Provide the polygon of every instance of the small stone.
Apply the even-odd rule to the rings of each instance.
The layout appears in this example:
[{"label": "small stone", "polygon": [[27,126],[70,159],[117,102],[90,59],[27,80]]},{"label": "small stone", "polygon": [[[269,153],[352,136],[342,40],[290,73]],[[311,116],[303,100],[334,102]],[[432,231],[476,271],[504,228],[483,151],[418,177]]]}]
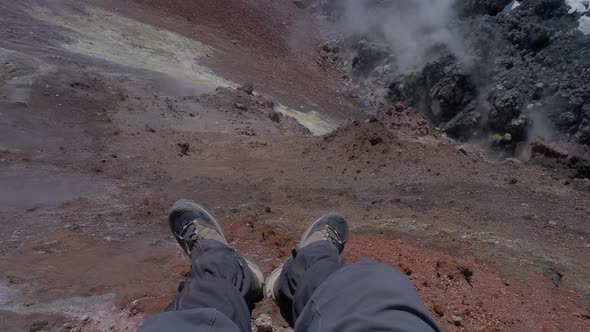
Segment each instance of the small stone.
[{"label": "small stone", "polygon": [[238,88],[238,90],[243,91],[248,94],[251,95],[252,95],[254,90],[254,86],[253,83],[246,83]]},{"label": "small stone", "polygon": [[468,155],[468,153],[465,147],[464,146],[460,146],[456,148],[458,152],[459,152],[465,155]]},{"label": "small stone", "polygon": [[514,158],[508,158],[505,161],[508,163],[515,164],[519,164],[523,163],[518,159]]},{"label": "small stone", "polygon": [[181,142],[183,143],[177,143],[177,147],[180,149],[179,156],[189,156],[190,154],[190,144],[185,142]]},{"label": "small stone", "polygon": [[582,179],[581,178],[577,178],[572,181],[572,183],[574,188],[580,191],[589,191],[590,193],[590,179],[586,178]]},{"label": "small stone", "polygon": [[437,303],[433,305],[433,308],[434,312],[441,317],[443,317],[445,312],[445,307]]},{"label": "small stone", "polygon": [[457,326],[461,326],[462,322],[462,318],[458,316],[452,316],[451,319],[454,325]]},{"label": "small stone", "polygon": [[61,328],[61,331],[69,331],[73,329],[74,328],[74,324],[71,322],[67,322],[63,324]]},{"label": "small stone", "polygon": [[280,123],[281,121],[281,119],[279,113],[275,112],[273,112],[269,114],[269,118],[272,119],[270,120],[276,123]]},{"label": "small stone", "polygon": [[238,109],[243,111],[247,110],[247,108],[244,104],[240,103],[235,103],[234,106]]},{"label": "small stone", "polygon": [[29,331],[34,332],[42,331],[46,329],[48,327],[49,323],[48,321],[44,320],[40,321],[36,321],[30,326]]},{"label": "small stone", "polygon": [[264,313],[258,317],[255,321],[256,330],[259,332],[273,332],[272,319],[268,314]]},{"label": "small stone", "polygon": [[512,178],[510,181],[510,184],[514,184],[513,185],[518,183],[518,180],[516,178]]},{"label": "small stone", "polygon": [[328,53],[332,53],[336,54],[336,53],[340,52],[340,49],[338,40],[330,40],[322,45],[321,48],[324,51]]},{"label": "small stone", "polygon": [[265,207],[265,212],[270,213],[271,212],[271,208],[269,207]]},{"label": "small stone", "polygon": [[369,140],[370,144],[373,146],[383,143],[383,139],[380,137],[371,137]]}]

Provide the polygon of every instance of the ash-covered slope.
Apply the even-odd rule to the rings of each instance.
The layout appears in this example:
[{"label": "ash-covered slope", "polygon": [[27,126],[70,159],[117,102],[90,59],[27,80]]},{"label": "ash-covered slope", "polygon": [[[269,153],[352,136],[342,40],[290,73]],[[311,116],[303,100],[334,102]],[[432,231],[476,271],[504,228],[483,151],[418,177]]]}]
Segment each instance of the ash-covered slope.
[{"label": "ash-covered slope", "polygon": [[586,0],[530,0],[514,1],[508,0],[430,1],[424,0],[310,1],[299,1],[301,7],[314,8],[327,16],[335,39],[323,46],[323,51],[335,57],[337,63],[351,70],[360,96],[373,105],[383,101],[394,104],[399,101],[425,112],[433,124],[457,138],[464,140],[475,140],[512,152],[538,136],[590,145],[590,36],[584,33],[588,4]]}]

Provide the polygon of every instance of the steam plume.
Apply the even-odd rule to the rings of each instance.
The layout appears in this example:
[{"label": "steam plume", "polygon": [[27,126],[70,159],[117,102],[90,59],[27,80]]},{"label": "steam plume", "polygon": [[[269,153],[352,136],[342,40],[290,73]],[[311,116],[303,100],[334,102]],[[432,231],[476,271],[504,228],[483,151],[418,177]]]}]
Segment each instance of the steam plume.
[{"label": "steam plume", "polygon": [[411,1],[403,0],[345,0],[342,5],[342,15],[337,24],[337,30],[346,37],[359,36],[366,36],[371,39],[383,42],[391,49],[399,73],[404,73],[426,63],[433,58],[433,52],[438,49],[444,48],[456,57],[463,64],[465,69],[471,68],[472,60],[466,49],[464,41],[460,33],[451,27],[453,22],[458,17],[454,8],[455,0],[415,0]]}]

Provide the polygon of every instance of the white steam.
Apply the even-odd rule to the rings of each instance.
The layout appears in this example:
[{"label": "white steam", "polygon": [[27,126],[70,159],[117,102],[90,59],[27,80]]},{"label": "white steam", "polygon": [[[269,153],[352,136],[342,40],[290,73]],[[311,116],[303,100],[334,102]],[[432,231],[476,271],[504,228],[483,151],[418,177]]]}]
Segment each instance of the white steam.
[{"label": "white steam", "polygon": [[510,12],[520,6],[521,4],[519,1],[513,0],[507,5],[506,5],[502,12],[503,13],[505,14]]},{"label": "white steam", "polygon": [[577,12],[578,13],[583,14],[588,10],[588,6],[590,2],[589,0],[565,0],[566,4],[568,4],[570,8],[569,13],[572,14]]},{"label": "white steam", "polygon": [[453,7],[457,0],[415,0],[411,1],[403,0],[343,0],[344,12],[338,23],[338,29],[345,37],[356,36],[367,36],[385,43],[392,51],[398,71],[402,73],[423,65],[433,58],[434,50],[444,48],[453,55],[468,69],[473,63],[472,57],[468,55],[464,41],[460,34],[452,28],[452,24],[457,18],[456,11]]},{"label": "white steam", "polygon": [[590,0],[566,0],[566,3],[570,6],[569,14],[580,14],[582,15],[579,20],[579,24],[578,29],[585,34],[590,34],[590,17],[587,15],[590,11]]}]

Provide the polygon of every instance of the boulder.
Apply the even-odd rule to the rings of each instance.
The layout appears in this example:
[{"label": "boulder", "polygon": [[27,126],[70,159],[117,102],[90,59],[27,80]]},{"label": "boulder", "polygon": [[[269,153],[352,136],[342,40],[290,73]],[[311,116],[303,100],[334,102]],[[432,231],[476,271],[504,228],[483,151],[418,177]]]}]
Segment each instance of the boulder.
[{"label": "boulder", "polygon": [[532,153],[533,157],[541,155],[546,157],[553,158],[560,158],[564,159],[569,156],[569,152],[565,149],[561,147],[556,143],[546,141],[539,139],[531,143],[532,149]]}]

